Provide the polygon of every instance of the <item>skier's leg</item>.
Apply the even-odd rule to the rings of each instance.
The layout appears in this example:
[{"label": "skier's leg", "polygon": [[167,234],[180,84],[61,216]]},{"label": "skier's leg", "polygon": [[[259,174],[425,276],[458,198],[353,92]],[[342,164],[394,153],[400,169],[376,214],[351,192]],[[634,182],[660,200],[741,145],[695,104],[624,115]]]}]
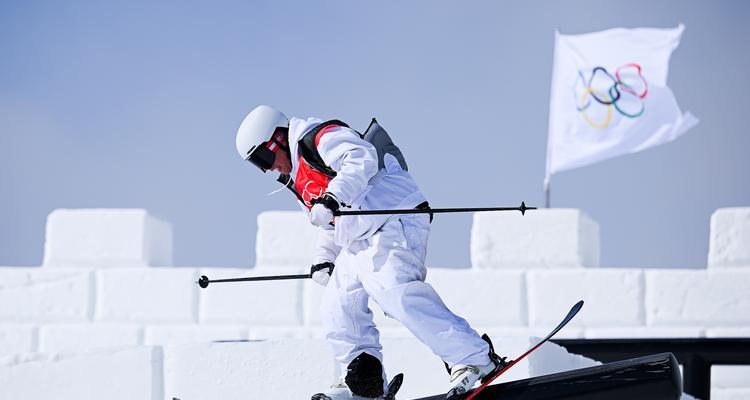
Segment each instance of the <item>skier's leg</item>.
[{"label": "skier's leg", "polygon": [[466,321],[449,310],[432,286],[424,282],[426,275],[425,260],[427,238],[429,234],[429,217],[425,215],[413,215],[392,219],[370,238],[370,248],[357,256],[361,282],[368,294],[377,302],[384,312],[398,320],[437,355],[451,367],[457,364],[468,365],[485,365],[489,363],[489,345],[469,325]]},{"label": "skier's leg", "polygon": [[379,342],[379,333],[374,324],[372,313],[368,306],[369,297],[356,276],[356,271],[347,264],[337,265],[331,278],[326,287],[321,305],[321,317],[327,340],[339,365],[343,380],[352,392],[361,396],[375,397],[385,389],[385,375],[382,366],[382,348]]}]

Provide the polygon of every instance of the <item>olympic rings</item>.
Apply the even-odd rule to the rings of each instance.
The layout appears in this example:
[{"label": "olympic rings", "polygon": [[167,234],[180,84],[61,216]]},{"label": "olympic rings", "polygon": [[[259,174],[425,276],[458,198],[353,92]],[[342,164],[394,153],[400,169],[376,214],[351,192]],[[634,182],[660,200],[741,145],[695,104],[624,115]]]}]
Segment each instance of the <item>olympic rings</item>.
[{"label": "olympic rings", "polygon": [[641,94],[637,94],[636,92],[629,88],[626,90],[642,99],[646,97],[648,92],[648,84],[642,74],[640,65],[634,63],[630,63],[624,65],[620,67],[614,72],[618,82],[622,82],[623,81],[620,74],[620,71],[627,68],[635,68],[637,71],[637,75],[643,83],[644,88]]},{"label": "olympic rings", "polygon": [[[620,108],[617,102],[613,103],[615,109],[622,115],[629,118],[636,118],[643,114],[645,110],[645,105],[640,101],[640,110],[634,113],[629,113]],[[635,93],[632,88],[627,85],[622,83],[618,83],[618,86],[621,86],[626,93],[631,93],[639,98],[641,97]],[[613,90],[617,92],[617,88],[614,85],[609,91],[611,96]]]},{"label": "olympic rings", "polygon": [[576,91],[577,91],[576,85],[580,82],[584,91],[586,90],[585,80],[583,76],[583,74],[580,70],[578,72],[578,76],[573,86],[573,94],[575,101],[577,110],[580,111],[585,110],[590,104],[590,99],[588,102],[584,102],[580,107],[576,104],[578,103],[577,99],[577,95]]},{"label": "olympic rings", "polygon": [[[603,74],[613,82],[611,87],[615,87],[618,82],[612,75],[608,73],[606,69],[600,66],[598,66],[593,69],[590,77],[587,83],[587,87],[591,88],[594,79],[596,75],[597,71],[602,71]],[[597,96],[592,89],[591,94],[594,99],[601,104],[606,105],[614,104],[620,98],[621,94],[617,89],[613,97],[610,89],[609,93],[611,94],[610,100],[603,100]]]},{"label": "olympic rings", "polygon": [[[591,126],[595,128],[602,129],[607,127],[610,123],[613,115],[612,107],[606,107],[607,113],[605,120],[603,122],[599,123],[594,122],[585,112],[582,112],[582,115],[585,121]],[[582,106],[588,98],[589,94],[596,99],[593,89],[589,85],[586,89],[582,98]]]},{"label": "olympic rings", "polygon": [[[592,69],[587,81],[583,71],[579,69],[572,87],[576,110],[581,113],[583,119],[590,126],[597,129],[603,129],[609,126],[613,119],[613,107],[621,116],[629,118],[639,118],[645,111],[645,105],[643,101],[648,95],[648,84],[642,73],[641,66],[634,63],[629,63],[618,67],[615,71],[614,76],[601,66],[597,66]],[[591,115],[590,105],[597,104],[605,107],[606,113],[601,122],[597,122]],[[630,111],[626,105],[620,103],[638,104],[638,108]],[[604,86],[601,82],[607,82]],[[595,86],[602,89],[597,90]],[[595,103],[590,100],[594,99]]]}]

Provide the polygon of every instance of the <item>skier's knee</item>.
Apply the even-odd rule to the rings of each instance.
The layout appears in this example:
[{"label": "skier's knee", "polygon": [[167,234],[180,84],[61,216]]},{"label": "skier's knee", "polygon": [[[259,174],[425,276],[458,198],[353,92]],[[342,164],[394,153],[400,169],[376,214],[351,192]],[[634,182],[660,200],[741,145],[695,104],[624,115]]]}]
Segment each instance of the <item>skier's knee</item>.
[{"label": "skier's knee", "polygon": [[375,357],[366,353],[362,353],[353,360],[348,366],[345,382],[352,393],[359,396],[368,397],[378,397],[384,395],[384,390],[383,371],[381,362]]},{"label": "skier's knee", "polygon": [[420,281],[413,281],[405,283],[380,291],[377,296],[373,296],[374,299],[386,315],[403,323],[404,319],[416,312],[420,312],[419,308],[426,304],[434,303],[434,298],[440,299],[435,292],[434,296],[425,289],[432,290],[428,285]]}]

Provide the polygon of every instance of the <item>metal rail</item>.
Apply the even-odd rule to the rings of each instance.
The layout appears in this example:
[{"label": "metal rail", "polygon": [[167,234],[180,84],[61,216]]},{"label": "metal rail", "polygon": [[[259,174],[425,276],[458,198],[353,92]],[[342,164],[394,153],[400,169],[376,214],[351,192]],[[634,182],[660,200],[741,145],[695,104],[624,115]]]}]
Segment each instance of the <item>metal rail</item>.
[{"label": "metal rail", "polygon": [[559,344],[572,353],[583,355],[604,362],[608,362],[657,353],[670,352],[674,354],[678,361],[683,367],[683,386],[685,392],[703,400],[709,400],[711,383],[711,365],[750,365],[750,338],[661,338],[654,339],[553,339],[552,342]]}]

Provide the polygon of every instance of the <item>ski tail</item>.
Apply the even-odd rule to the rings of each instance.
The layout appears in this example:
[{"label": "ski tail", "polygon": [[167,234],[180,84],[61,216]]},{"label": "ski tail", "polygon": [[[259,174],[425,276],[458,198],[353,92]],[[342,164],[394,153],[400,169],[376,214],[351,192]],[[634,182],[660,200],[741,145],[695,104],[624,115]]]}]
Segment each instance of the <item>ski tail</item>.
[{"label": "ski tail", "polygon": [[403,382],[403,377],[404,377],[403,373],[399,373],[390,380],[387,391],[384,397],[384,400],[395,400],[395,397]]}]

